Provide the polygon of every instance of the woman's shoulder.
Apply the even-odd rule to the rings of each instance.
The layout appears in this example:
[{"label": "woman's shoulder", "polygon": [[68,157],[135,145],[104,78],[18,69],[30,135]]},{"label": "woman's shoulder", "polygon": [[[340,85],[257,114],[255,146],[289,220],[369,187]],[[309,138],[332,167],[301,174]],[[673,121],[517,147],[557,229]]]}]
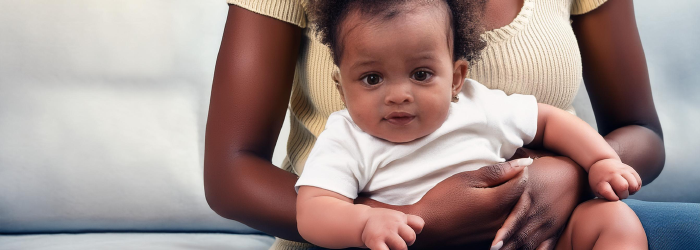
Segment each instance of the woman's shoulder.
[{"label": "woman's shoulder", "polygon": [[256,13],[267,16],[305,28],[307,27],[307,20],[306,7],[309,0],[227,0],[227,3],[238,6]]},{"label": "woman's shoulder", "polygon": [[573,15],[579,15],[587,13],[595,9],[605,3],[608,0],[572,0],[572,2],[570,14]]}]

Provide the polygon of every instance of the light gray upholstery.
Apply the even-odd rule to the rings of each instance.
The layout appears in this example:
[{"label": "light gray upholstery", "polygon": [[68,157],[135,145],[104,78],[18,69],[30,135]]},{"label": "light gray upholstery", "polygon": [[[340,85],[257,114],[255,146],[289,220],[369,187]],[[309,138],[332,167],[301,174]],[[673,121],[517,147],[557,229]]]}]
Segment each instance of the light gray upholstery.
[{"label": "light gray upholstery", "polygon": [[267,250],[274,240],[272,236],[260,235],[239,235],[231,234],[173,233],[90,233],[88,234],[47,234],[8,236],[0,236],[0,249],[5,250],[31,249],[54,250],[122,250],[126,249],[133,250],[189,250],[196,249],[219,250]]}]

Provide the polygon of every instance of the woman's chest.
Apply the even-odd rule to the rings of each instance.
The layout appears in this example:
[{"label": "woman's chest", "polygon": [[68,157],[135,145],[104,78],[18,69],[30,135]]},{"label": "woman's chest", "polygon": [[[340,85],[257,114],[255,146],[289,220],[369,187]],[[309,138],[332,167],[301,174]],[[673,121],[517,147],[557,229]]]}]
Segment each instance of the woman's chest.
[{"label": "woman's chest", "polygon": [[[501,89],[508,94],[517,93],[534,95],[539,102],[546,103],[564,109],[569,109],[582,80],[581,56],[576,38],[571,27],[570,16],[571,0],[524,0],[523,4],[515,18],[508,24],[499,28],[485,32],[482,36],[487,42],[487,47],[482,51],[481,58],[470,65],[468,77],[477,81],[492,89]],[[512,9],[514,0],[499,0],[509,2]]]}]

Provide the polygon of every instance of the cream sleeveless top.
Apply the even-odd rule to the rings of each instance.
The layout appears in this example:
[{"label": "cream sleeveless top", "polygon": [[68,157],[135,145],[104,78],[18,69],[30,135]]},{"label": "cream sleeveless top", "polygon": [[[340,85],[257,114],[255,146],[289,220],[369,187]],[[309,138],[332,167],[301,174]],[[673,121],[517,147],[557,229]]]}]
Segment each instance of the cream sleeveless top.
[{"label": "cream sleeveless top", "polygon": [[[607,0],[524,0],[523,6],[516,18],[508,25],[495,30],[488,31],[482,36],[488,44],[482,53],[482,59],[470,66],[468,77],[473,79],[492,89],[500,89],[509,94],[515,93],[534,95],[539,102],[549,104],[574,113],[571,105],[582,80],[582,69],[580,53],[576,38],[572,30],[570,16],[584,14],[603,4]],[[303,170],[304,164],[317,137],[323,130],[330,114],[343,108],[339,94],[335,88],[331,76],[334,65],[328,48],[319,41],[312,30],[308,28],[306,9],[307,0],[226,0],[230,4],[234,4],[254,12],[296,25],[303,28],[303,39],[296,68],[289,107],[290,113],[290,133],[287,146],[287,156],[281,168],[299,175]],[[278,238],[270,249],[276,250],[309,249],[314,245],[289,241]]]}]

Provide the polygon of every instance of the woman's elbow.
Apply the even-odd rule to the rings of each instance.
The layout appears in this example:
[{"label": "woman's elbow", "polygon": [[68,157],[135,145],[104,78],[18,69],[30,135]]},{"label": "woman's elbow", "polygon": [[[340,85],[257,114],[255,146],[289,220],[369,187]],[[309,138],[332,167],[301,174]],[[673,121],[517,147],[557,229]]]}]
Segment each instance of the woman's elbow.
[{"label": "woman's elbow", "polygon": [[204,190],[206,202],[213,211],[219,215],[225,218],[236,220],[240,213],[237,208],[235,201],[237,200],[235,196],[236,194],[232,192],[228,192],[231,188],[227,186],[236,181],[232,180],[225,181],[222,174],[216,171],[216,167],[208,164],[205,159],[204,170]]}]

